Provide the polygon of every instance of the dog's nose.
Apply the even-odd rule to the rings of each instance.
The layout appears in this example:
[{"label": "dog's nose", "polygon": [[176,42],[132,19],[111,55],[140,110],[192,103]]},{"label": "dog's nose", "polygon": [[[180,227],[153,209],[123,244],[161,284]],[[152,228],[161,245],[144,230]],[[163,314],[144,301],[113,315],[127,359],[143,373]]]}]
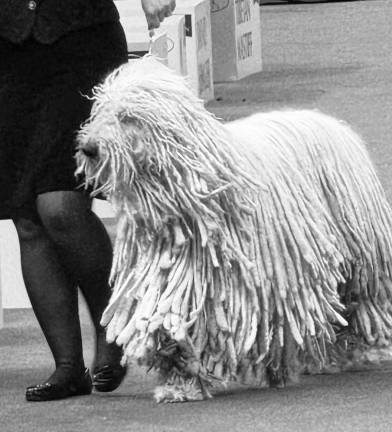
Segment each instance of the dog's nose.
[{"label": "dog's nose", "polygon": [[98,156],[98,151],[97,146],[90,144],[87,145],[81,148],[82,153],[87,157],[92,158],[94,158]]}]

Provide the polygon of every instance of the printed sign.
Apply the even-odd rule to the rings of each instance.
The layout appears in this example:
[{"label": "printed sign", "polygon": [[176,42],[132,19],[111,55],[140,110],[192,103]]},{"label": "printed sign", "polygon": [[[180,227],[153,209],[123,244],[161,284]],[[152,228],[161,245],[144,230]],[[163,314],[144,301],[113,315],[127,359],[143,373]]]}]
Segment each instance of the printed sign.
[{"label": "printed sign", "polygon": [[178,1],[174,14],[185,15],[186,40],[186,46],[187,68],[190,81],[194,87],[196,92],[199,97],[206,101],[210,100],[214,97],[213,86],[212,45],[211,36],[211,23],[210,0],[184,0]]},{"label": "printed sign", "polygon": [[211,5],[213,62],[214,81],[227,81],[240,79],[250,74],[262,71],[261,33],[260,12],[258,3],[251,0],[212,0]]}]

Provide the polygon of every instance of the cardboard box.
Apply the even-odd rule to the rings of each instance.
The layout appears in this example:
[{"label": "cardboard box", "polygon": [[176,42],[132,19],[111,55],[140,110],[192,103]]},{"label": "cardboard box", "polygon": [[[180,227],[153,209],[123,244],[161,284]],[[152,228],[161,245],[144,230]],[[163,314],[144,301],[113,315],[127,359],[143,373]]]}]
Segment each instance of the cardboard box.
[{"label": "cardboard box", "polygon": [[168,66],[181,75],[187,75],[187,64],[186,41],[185,16],[180,15],[174,15],[165,19],[161,25],[162,30],[166,32],[168,43]]},{"label": "cardboard box", "polygon": [[185,15],[187,68],[190,81],[194,88],[197,95],[206,101],[212,100],[214,96],[213,81],[212,46],[211,33],[211,23],[210,0],[178,0],[174,15]]},{"label": "cardboard box", "polygon": [[261,35],[260,10],[259,4],[253,0],[211,0],[212,43],[214,82],[237,80],[248,75],[262,71],[262,58]]}]

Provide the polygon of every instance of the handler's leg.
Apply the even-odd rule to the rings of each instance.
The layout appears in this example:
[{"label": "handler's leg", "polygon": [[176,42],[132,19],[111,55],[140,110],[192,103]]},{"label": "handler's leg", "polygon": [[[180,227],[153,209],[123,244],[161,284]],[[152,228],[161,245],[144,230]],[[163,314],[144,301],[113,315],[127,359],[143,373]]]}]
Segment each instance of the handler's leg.
[{"label": "handler's leg", "polygon": [[14,220],[20,243],[22,271],[28,294],[34,311],[55,359],[56,369],[44,386],[38,385],[28,389],[26,395],[27,400],[41,401],[91,393],[91,380],[84,366],[80,326],[78,314],[77,291],[76,287],[68,278],[58,260],[57,254],[53,244],[38,221],[24,217]]},{"label": "handler's leg", "polygon": [[105,331],[100,325],[101,316],[109,301],[111,292],[108,282],[112,260],[112,247],[110,239],[100,219],[92,212],[90,199],[80,192],[66,191],[57,191],[39,195],[37,201],[37,209],[44,226],[55,245],[61,260],[70,275],[75,275],[78,284],[87,302],[96,331],[97,341],[97,351],[94,383],[97,390],[104,391],[114,390],[121,382],[126,370],[119,365],[122,355],[122,349],[115,344],[108,344],[105,339]]}]

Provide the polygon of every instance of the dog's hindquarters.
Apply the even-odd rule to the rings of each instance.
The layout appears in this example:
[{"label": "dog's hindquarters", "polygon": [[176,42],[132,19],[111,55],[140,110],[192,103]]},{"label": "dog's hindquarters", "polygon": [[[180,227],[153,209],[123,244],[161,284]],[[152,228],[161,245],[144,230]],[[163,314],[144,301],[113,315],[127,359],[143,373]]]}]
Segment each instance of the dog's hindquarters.
[{"label": "dog's hindquarters", "polygon": [[[228,124],[227,128],[234,134],[242,150],[254,164],[255,160],[261,161],[260,179],[272,189],[284,171],[288,176],[288,181],[293,183],[292,193],[297,195],[296,201],[301,201],[300,193],[308,195],[320,217],[314,233],[325,228],[324,235],[329,238],[335,251],[330,250],[334,260],[329,263],[329,271],[340,274],[327,289],[337,290],[341,301],[347,309],[340,312],[349,323],[348,331],[344,332],[345,336],[354,336],[369,344],[385,344],[390,338],[392,328],[389,313],[391,302],[392,212],[365,147],[360,137],[346,124],[328,116],[312,111],[281,111],[257,115]],[[314,237],[316,247],[320,246],[319,239]],[[341,329],[342,325],[336,325],[337,334]],[[285,211],[286,218],[289,213]]]}]

